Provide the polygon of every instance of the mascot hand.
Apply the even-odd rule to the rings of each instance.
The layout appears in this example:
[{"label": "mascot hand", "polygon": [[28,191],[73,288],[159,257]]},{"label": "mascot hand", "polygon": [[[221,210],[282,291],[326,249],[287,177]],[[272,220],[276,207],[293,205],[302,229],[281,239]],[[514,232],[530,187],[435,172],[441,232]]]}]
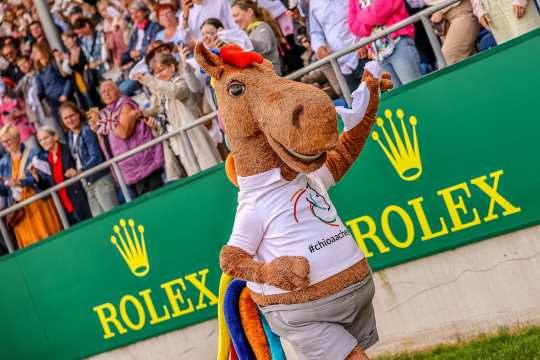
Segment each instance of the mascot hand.
[{"label": "mascot hand", "polygon": [[293,256],[282,256],[277,258],[276,258],[271,262],[263,265],[262,272],[263,278],[265,283],[284,290],[291,291],[308,288],[309,284],[308,276],[310,269],[309,263],[307,259],[303,257]]},{"label": "mascot hand", "polygon": [[385,91],[393,88],[393,84],[391,80],[391,75],[388,73],[382,73],[380,76],[380,80],[375,76],[370,73],[369,69],[366,65],[362,79],[368,89],[370,94],[369,101],[367,108],[366,114],[376,114],[379,106],[380,98],[380,91]]},{"label": "mascot hand", "polygon": [[380,91],[390,90],[393,86],[389,73],[383,73],[378,61],[370,61],[365,66],[361,85],[351,94],[352,100],[351,109],[342,106],[336,107],[336,112],[340,115],[344,125],[344,130],[347,132],[355,127],[363,120],[366,115],[374,121],[379,105]]}]

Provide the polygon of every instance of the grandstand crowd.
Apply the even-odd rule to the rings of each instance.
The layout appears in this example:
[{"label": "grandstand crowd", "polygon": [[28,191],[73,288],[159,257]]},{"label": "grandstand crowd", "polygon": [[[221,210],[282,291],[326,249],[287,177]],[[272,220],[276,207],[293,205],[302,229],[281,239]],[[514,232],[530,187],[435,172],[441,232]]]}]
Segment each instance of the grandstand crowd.
[{"label": "grandstand crowd", "polygon": [[[50,46],[33,0],[3,0],[0,10],[0,140],[1,144],[0,177],[0,209],[4,209],[157,137],[182,128],[203,115],[217,110],[209,79],[193,60],[195,42],[201,41],[209,48],[218,49],[230,43],[261,53],[280,75],[286,75],[370,36],[375,35],[440,0],[199,0],[45,0],[63,44],[61,48]],[[431,15],[432,28],[442,43],[442,53],[447,64],[453,64],[479,52],[540,27],[540,9],[538,0],[462,0]],[[189,130],[187,135],[195,153],[198,167],[191,158],[186,140],[178,134],[119,163],[120,171],[132,199],[223,161],[227,153],[222,127],[217,119]],[[437,69],[438,65],[423,25],[419,22],[400,29],[339,60],[340,69],[352,91],[358,86],[364,63],[376,58],[392,76],[396,87]],[[118,178],[112,170],[104,169],[57,193],[61,204],[71,225],[110,210],[125,201]],[[4,220],[19,249],[59,232],[63,228],[52,198],[45,198],[9,214]],[[302,81],[321,88],[338,102],[342,95],[337,78],[329,64],[302,76]],[[7,252],[5,245],[0,242],[0,254]]]}]

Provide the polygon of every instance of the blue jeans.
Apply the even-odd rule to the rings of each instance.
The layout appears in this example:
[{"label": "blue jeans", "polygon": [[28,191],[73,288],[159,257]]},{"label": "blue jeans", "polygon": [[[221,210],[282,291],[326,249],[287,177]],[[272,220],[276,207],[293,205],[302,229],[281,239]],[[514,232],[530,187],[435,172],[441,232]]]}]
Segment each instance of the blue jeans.
[{"label": "blue jeans", "polygon": [[128,79],[121,82],[120,83],[118,87],[122,94],[126,95],[127,96],[133,96],[138,90],[142,88],[140,84],[136,81]]},{"label": "blue jeans", "polygon": [[480,52],[491,48],[496,46],[497,44],[494,38],[492,33],[484,29],[482,29],[479,34],[479,50]]},{"label": "blue jeans", "polygon": [[405,36],[401,38],[396,45],[392,54],[381,63],[383,70],[391,74],[393,83],[395,88],[419,78],[421,76],[420,63],[420,56],[413,39]]}]

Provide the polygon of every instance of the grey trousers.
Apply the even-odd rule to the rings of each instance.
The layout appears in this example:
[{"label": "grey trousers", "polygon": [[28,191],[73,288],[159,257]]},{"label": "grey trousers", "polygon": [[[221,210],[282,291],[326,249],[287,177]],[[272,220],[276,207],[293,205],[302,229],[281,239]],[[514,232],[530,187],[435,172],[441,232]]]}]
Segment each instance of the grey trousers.
[{"label": "grey trousers", "polygon": [[95,217],[114,208],[119,204],[113,179],[111,175],[107,174],[91,184],[84,186],[92,215]]},{"label": "grey trousers", "polygon": [[265,306],[260,308],[273,331],[292,345],[299,360],[344,360],[356,346],[366,349],[375,343],[378,339],[375,316],[372,301],[375,289],[371,275],[362,281],[352,285],[338,293],[328,297],[302,304]]}]

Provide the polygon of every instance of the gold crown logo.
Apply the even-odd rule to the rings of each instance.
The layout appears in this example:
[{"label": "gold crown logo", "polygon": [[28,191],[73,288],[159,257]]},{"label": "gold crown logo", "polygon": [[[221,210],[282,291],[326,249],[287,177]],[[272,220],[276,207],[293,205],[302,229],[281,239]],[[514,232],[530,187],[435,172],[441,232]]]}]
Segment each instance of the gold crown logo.
[{"label": "gold crown logo", "polygon": [[406,125],[404,113],[402,109],[397,109],[396,114],[400,121],[402,135],[401,135],[392,118],[392,110],[386,109],[384,113],[390,125],[394,141],[385,127],[385,123],[383,119],[379,117],[376,122],[377,126],[381,129],[387,144],[386,146],[381,139],[377,131],[373,131],[372,138],[378,143],[400,177],[406,181],[413,181],[422,175],[422,167],[416,130],[417,118],[414,116],[410,116],[408,121],[411,126],[412,134],[412,142]]},{"label": "gold crown logo", "polygon": [[131,229],[131,236],[126,224],[125,218],[119,221],[120,226],[116,225],[112,228],[117,236],[112,235],[110,239],[117,249],[133,274],[138,277],[142,277],[148,274],[149,270],[149,265],[144,235],[144,228],[142,225],[138,225],[137,229],[140,236],[137,236],[137,233],[135,229],[135,223],[133,219],[128,219],[127,224]]}]

